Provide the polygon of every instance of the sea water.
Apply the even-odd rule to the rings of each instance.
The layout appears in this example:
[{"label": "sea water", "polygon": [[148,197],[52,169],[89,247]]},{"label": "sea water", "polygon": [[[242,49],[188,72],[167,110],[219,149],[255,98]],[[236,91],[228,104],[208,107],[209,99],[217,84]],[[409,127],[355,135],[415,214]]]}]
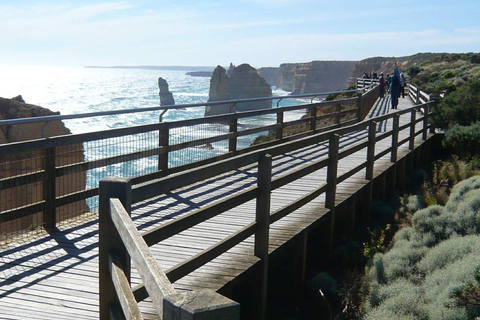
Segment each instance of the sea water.
[{"label": "sea water", "polygon": [[[27,103],[41,106],[64,115],[116,110],[136,109],[159,106],[159,98],[158,77],[166,79],[175,100],[175,105],[205,103],[208,99],[210,77],[193,77],[186,74],[187,70],[120,69],[112,68],[52,67],[4,67],[0,66],[0,97],[11,98],[20,94]],[[67,127],[74,133],[79,133],[154,123],[158,122],[159,111],[151,112],[115,115],[100,119],[93,117],[66,121]],[[184,110],[169,110],[163,117],[163,121],[172,121],[203,117],[205,108],[188,108]],[[281,101],[280,106],[293,105],[299,103],[290,99]],[[273,95],[285,95],[289,92],[273,89]],[[299,115],[293,114],[289,116],[298,119]],[[274,108],[277,102],[273,102]]]},{"label": "sea water", "polygon": [[[188,70],[129,69],[65,67],[0,67],[0,97],[11,98],[20,94],[27,103],[44,107],[64,115],[116,110],[131,110],[159,106],[158,77],[166,79],[177,105],[206,103],[208,99],[210,77],[193,77],[186,74]],[[73,134],[158,123],[160,111],[145,112],[97,117],[89,117],[63,121]],[[92,169],[87,172],[87,189],[98,187],[98,181],[106,176],[136,176],[157,170],[158,160],[154,157]],[[158,138],[138,138],[129,144],[111,143],[108,148],[100,149],[84,144],[85,160],[89,161],[156,147],[158,143]],[[213,149],[190,148],[173,152],[169,156],[169,167],[188,163],[228,152],[228,141],[213,143]],[[201,132],[173,129],[170,133],[170,141],[189,141],[219,134],[219,130],[228,133],[228,126],[218,129],[220,124],[204,125]],[[165,122],[204,117],[204,106],[179,110],[169,110],[161,119]],[[238,125],[255,127],[275,123],[277,115],[273,114],[249,119]],[[238,149],[248,147],[258,135],[268,132],[238,138]],[[285,113],[285,121],[299,119],[305,111]],[[302,101],[283,99],[278,106],[295,105]],[[273,95],[284,96],[289,92],[273,89]],[[88,202],[92,209],[96,206],[96,199]],[[272,101],[272,106],[277,108],[277,101]]]}]

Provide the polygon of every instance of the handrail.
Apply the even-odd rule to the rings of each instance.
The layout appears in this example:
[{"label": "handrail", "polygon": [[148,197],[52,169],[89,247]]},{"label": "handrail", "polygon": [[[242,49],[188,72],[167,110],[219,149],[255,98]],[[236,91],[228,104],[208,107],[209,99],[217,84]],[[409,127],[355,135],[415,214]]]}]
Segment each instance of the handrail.
[{"label": "handrail", "polygon": [[[63,115],[57,115],[37,117],[14,119],[0,120],[0,126],[32,123],[59,120],[68,120],[101,116],[115,115],[135,113],[155,111],[163,111],[162,115],[169,110],[184,109],[189,108],[209,106],[216,106],[228,104],[234,104],[248,102],[256,102],[261,101],[291,99],[299,99],[303,98],[323,96],[336,93],[348,93],[355,92],[358,90],[343,90],[339,91],[335,91],[305,94],[291,95],[264,97],[232,100],[226,100],[211,102],[177,105],[169,105],[141,108],[103,111],[86,113]],[[237,113],[235,110],[233,113]]]}]

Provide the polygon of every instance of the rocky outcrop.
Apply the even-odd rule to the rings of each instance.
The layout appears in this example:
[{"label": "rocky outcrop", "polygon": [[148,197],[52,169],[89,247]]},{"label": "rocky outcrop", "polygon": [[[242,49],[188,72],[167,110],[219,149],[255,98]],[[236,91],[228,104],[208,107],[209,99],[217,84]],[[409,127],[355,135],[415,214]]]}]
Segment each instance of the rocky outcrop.
[{"label": "rocky outcrop", "polygon": [[[46,122],[1,126],[0,135],[0,143],[10,143],[70,134],[70,130],[59,120]],[[44,154],[42,150],[11,154],[0,158],[0,178],[4,178],[26,174],[43,170]],[[35,182],[26,185],[3,190],[0,194],[0,205],[2,211],[43,201],[43,187],[42,182]],[[16,97],[12,99],[0,98],[0,120],[45,116],[58,115],[59,113],[34,105],[23,103],[23,99]],[[57,187],[57,196],[60,196],[84,190],[86,185],[86,172],[78,172],[68,176],[57,177],[56,181]],[[55,158],[56,166],[63,166],[84,161],[84,150],[82,144],[57,147]],[[70,217],[88,212],[89,208],[84,200],[57,208],[57,219],[61,220]],[[8,226],[8,232],[13,232],[31,227],[35,223],[34,216],[27,216]],[[0,229],[5,228],[5,224],[0,225]]]},{"label": "rocky outcrop", "polygon": [[345,89],[347,86],[355,66],[355,62],[351,61],[314,61],[307,63],[285,64],[280,65],[278,72],[277,88],[297,94],[302,94],[324,92],[340,90]]},{"label": "rocky outcrop", "polygon": [[169,90],[168,84],[166,80],[159,76],[158,80],[160,103],[161,106],[170,105],[175,105],[175,102],[172,94]]},{"label": "rocky outcrop", "polygon": [[348,85],[348,82],[351,76],[355,66],[355,61],[314,61],[309,63],[302,63],[296,64],[294,77],[292,94],[301,94],[336,91],[345,89]]},{"label": "rocky outcrop", "polygon": [[195,71],[191,72],[188,72],[185,74],[193,77],[211,77],[213,73],[209,71]]},{"label": "rocky outcrop", "polygon": [[259,68],[258,70],[258,74],[262,77],[272,86],[278,86],[279,80],[279,72],[280,68],[276,67],[265,67],[263,68]]},{"label": "rocky outcrop", "polygon": [[279,70],[279,76],[277,86],[277,88],[281,89],[285,91],[289,91],[289,92],[293,91],[293,87],[295,72],[295,68],[296,64],[289,63],[285,63],[280,65]]},{"label": "rocky outcrop", "polygon": [[[220,66],[215,69],[210,82],[209,102],[218,101],[242,99],[261,97],[272,97],[271,86],[257,73],[256,69],[247,64],[243,64],[233,68],[229,77],[226,70]],[[257,102],[236,103],[235,111],[245,111],[272,108],[272,101],[259,101]],[[208,106],[205,110],[205,116],[215,115],[229,113],[231,104],[215,106]]]}]

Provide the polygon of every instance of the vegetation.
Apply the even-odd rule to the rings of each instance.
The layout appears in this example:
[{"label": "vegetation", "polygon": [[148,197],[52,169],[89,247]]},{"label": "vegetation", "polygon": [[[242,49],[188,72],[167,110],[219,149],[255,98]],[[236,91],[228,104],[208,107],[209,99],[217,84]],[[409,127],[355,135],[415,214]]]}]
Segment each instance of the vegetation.
[{"label": "vegetation", "polygon": [[[392,247],[388,252],[374,256],[367,270],[369,290],[366,306],[367,314],[366,319],[471,319],[475,316],[480,316],[480,309],[470,304],[466,307],[464,300],[452,301],[452,297],[471,297],[472,286],[466,288],[466,284],[474,281],[475,270],[480,263],[480,256],[476,253],[480,242],[480,176],[475,176],[456,185],[453,189],[449,199],[445,206],[435,205],[418,211],[413,215],[412,226],[404,228],[395,234]],[[461,288],[453,291],[452,288]]]}]

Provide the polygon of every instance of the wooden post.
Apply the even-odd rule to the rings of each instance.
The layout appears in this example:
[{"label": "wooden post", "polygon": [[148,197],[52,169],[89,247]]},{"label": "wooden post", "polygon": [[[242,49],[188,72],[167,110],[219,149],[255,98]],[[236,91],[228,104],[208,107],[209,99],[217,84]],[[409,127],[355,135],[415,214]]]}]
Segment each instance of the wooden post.
[{"label": "wooden post", "polygon": [[325,207],[331,210],[331,219],[330,234],[328,247],[330,254],[333,249],[334,230],[335,220],[335,206],[336,194],[337,176],[338,162],[339,142],[340,136],[337,134],[333,134],[330,136],[329,143],[328,163],[327,172],[327,183],[325,203]]},{"label": "wooden post", "polygon": [[158,170],[161,171],[161,175],[164,176],[168,175],[168,158],[169,136],[169,131],[168,127],[164,127],[159,130],[159,147],[162,147],[162,151],[159,155],[158,164]]},{"label": "wooden post", "polygon": [[428,135],[428,130],[429,106],[428,104],[425,104],[424,109],[423,130],[422,137],[423,140],[426,140]]},{"label": "wooden post", "polygon": [[205,320],[209,319],[222,320],[240,320],[240,304],[225,297],[211,290],[203,289],[202,290],[177,292],[176,294],[167,295],[164,299],[163,308],[163,315],[162,319],[167,320]]},{"label": "wooden post", "polygon": [[418,105],[420,104],[420,89],[418,86],[416,89],[416,97],[415,104]]},{"label": "wooden post", "polygon": [[129,179],[117,178],[103,178],[99,184],[99,288],[100,320],[109,319],[110,306],[117,303],[117,299],[114,286],[112,282],[109,267],[109,252],[114,251],[118,256],[124,272],[130,283],[130,275],[131,265],[130,258],[122,241],[112,221],[110,213],[110,198],[117,198],[121,201],[127,212],[131,214],[131,183]]},{"label": "wooden post", "polygon": [[377,122],[373,121],[370,121],[369,128],[368,138],[367,157],[367,161],[366,174],[365,179],[371,181],[373,178],[374,167],[375,155],[376,134],[377,126]]},{"label": "wooden post", "polygon": [[367,157],[367,161],[366,174],[365,179],[370,181],[366,187],[367,189],[367,194],[364,200],[364,204],[362,207],[363,214],[367,223],[371,220],[371,206],[373,194],[373,178],[374,170],[376,135],[377,126],[377,122],[373,121],[370,121],[368,137]]},{"label": "wooden post", "polygon": [[400,116],[401,115],[395,114],[393,118],[393,126],[392,143],[391,162],[396,162],[397,160],[398,146],[399,126],[399,122]]},{"label": "wooden post", "polygon": [[363,120],[362,103],[363,96],[362,92],[358,92],[357,95],[356,107],[357,109],[357,119],[359,122]]},{"label": "wooden post", "polygon": [[267,154],[260,157],[258,168],[258,177],[257,184],[259,189],[256,204],[256,220],[257,226],[255,235],[254,252],[255,256],[261,259],[260,266],[260,278],[258,283],[259,287],[256,293],[258,294],[258,299],[256,299],[255,313],[256,319],[266,319],[267,286],[268,284],[268,260],[269,238],[271,183],[272,156]]},{"label": "wooden post", "polygon": [[294,254],[293,265],[294,289],[295,295],[299,301],[303,298],[303,292],[304,286],[306,279],[306,263],[307,251],[308,237],[308,233],[305,229],[299,236],[300,237],[296,243],[293,247],[293,256]]},{"label": "wooden post", "polygon": [[403,189],[405,185],[405,181],[406,167],[407,157],[403,157],[403,158],[399,160],[396,169],[396,185],[399,190]]},{"label": "wooden post", "polygon": [[44,162],[44,166],[45,178],[43,184],[43,198],[45,202],[45,208],[43,212],[43,224],[46,229],[52,229],[56,227],[56,176],[55,172],[56,166],[56,150],[55,146],[50,148],[45,149]]},{"label": "wooden post", "polygon": [[310,127],[310,132],[311,130],[313,134],[314,132],[315,134],[316,130],[317,112],[315,111],[317,110],[316,106],[312,106],[314,107],[310,107],[310,115],[312,119],[311,118]]},{"label": "wooden post", "polygon": [[238,119],[234,118],[236,119],[231,119],[229,122],[229,132],[234,134],[234,137],[229,139],[229,152],[233,153],[233,155],[236,155],[237,149],[237,139],[238,129],[237,125],[238,123]]},{"label": "wooden post", "polygon": [[280,126],[280,127],[276,129],[276,138],[278,141],[282,141],[283,139],[283,130],[284,116],[284,112],[282,111],[277,112],[277,124],[281,125]]},{"label": "wooden post", "polygon": [[415,135],[416,117],[416,112],[417,112],[415,108],[412,108],[411,113],[411,119],[410,134],[409,139],[410,137],[409,144],[409,150],[413,150],[415,145]]}]

